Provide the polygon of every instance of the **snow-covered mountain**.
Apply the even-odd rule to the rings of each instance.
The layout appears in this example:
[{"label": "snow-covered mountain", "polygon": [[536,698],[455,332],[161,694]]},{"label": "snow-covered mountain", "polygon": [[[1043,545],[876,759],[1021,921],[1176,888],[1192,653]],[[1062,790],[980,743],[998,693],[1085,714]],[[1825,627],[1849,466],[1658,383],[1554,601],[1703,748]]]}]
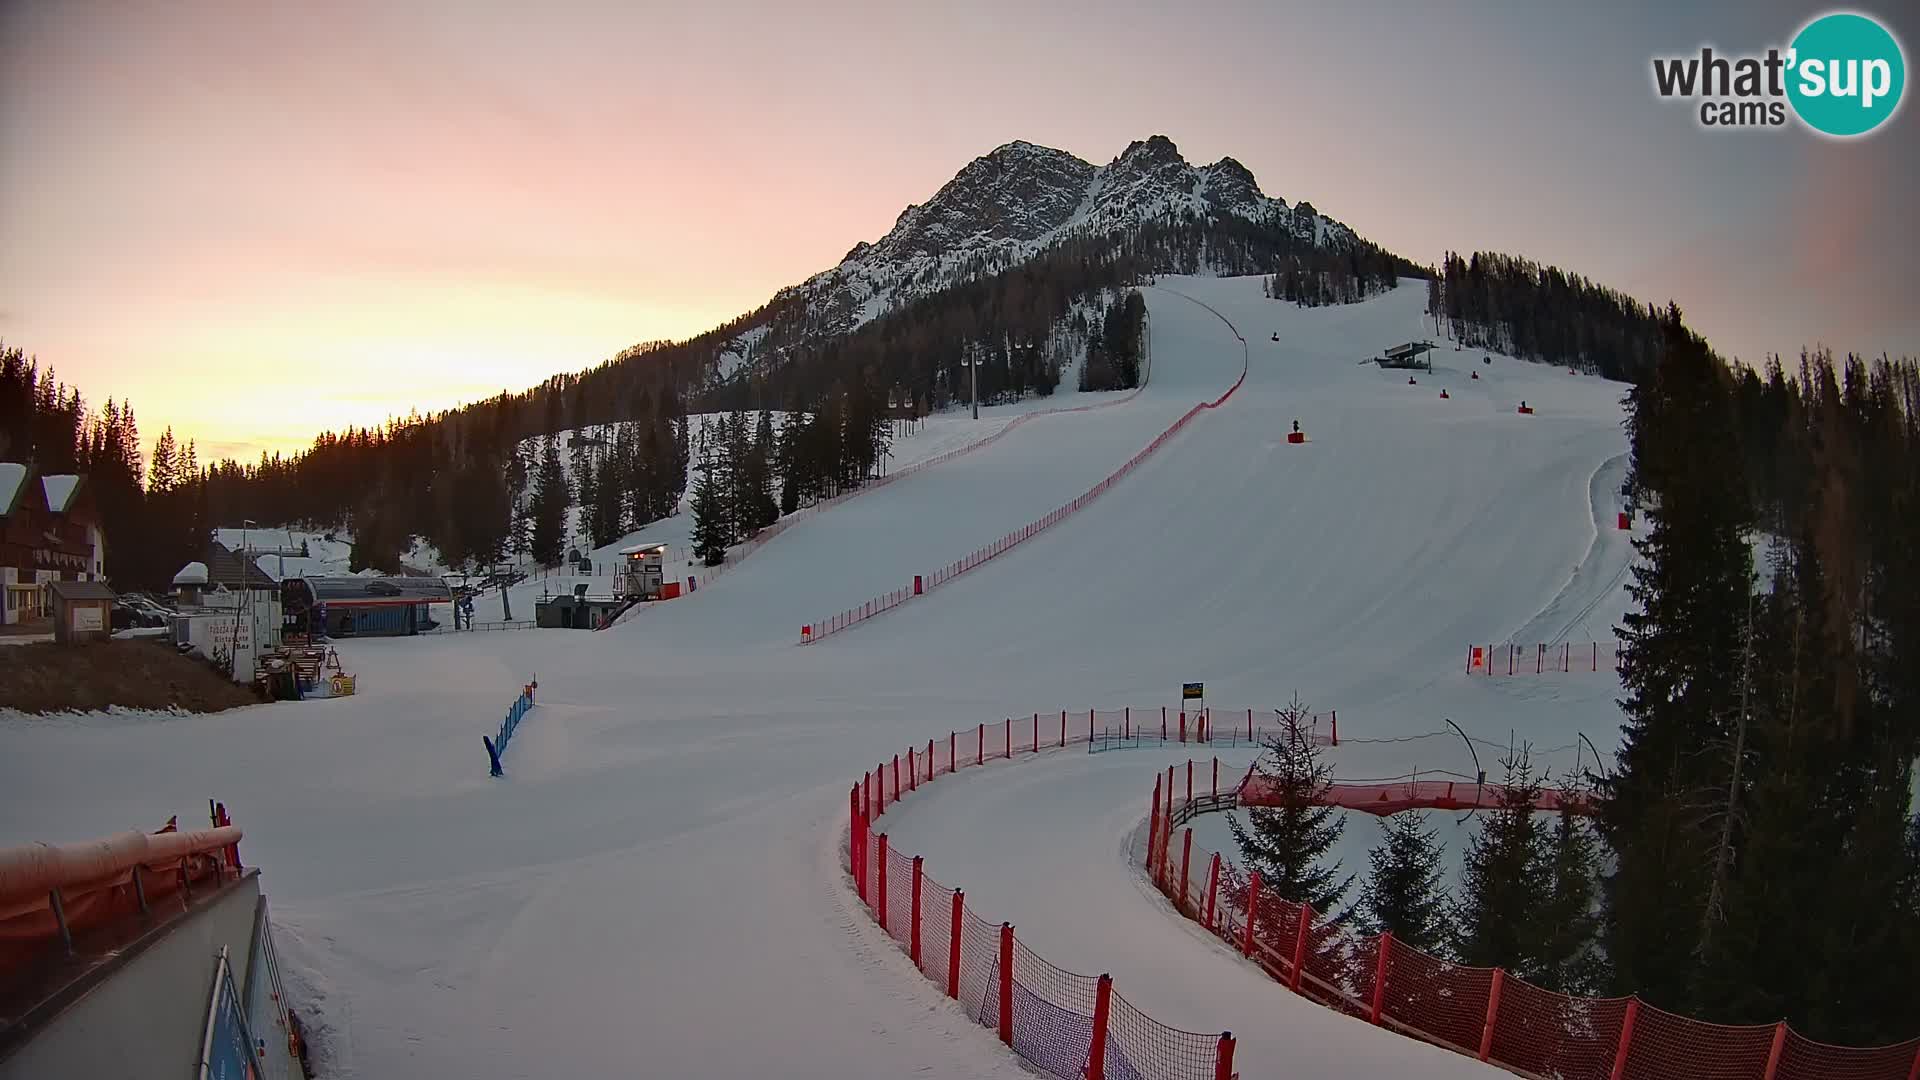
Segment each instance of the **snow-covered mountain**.
[{"label": "snow-covered mountain", "polygon": [[767,320],[759,320],[722,346],[714,375],[722,380],[751,363],[757,352],[784,337],[766,333],[770,321],[813,338],[849,333],[897,306],[963,282],[1011,268],[1066,240],[1117,237],[1148,223],[1217,223],[1230,218],[1275,228],[1313,246],[1342,250],[1359,240],[1349,227],[1318,214],[1308,202],[1293,205],[1263,193],[1251,171],[1229,156],[1209,165],[1191,165],[1165,135],[1134,142],[1105,166],[1096,166],[1068,152],[1023,141],[1009,142],[965,166],[926,203],[908,206],[887,234],[874,243],[856,243],[839,264],[777,294],[767,308]]}]

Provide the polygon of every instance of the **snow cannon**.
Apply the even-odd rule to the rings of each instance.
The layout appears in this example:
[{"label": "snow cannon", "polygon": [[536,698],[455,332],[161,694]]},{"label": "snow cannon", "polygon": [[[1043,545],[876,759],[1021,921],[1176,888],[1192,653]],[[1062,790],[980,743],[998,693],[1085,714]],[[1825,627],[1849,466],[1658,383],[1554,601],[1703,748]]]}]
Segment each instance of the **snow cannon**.
[{"label": "snow cannon", "polygon": [[1276,330],[1275,332],[1272,333],[1271,339],[1273,342],[1277,342],[1280,340]]},{"label": "snow cannon", "polygon": [[1622,531],[1630,531],[1632,522],[1631,514],[1625,510],[1618,513],[1618,528]]},{"label": "snow cannon", "polygon": [[1483,355],[1483,365],[1490,365],[1491,361],[1490,354],[1488,355]]},{"label": "snow cannon", "polygon": [[1533,415],[1535,410],[1531,407],[1523,400],[1518,407],[1518,413],[1524,415]]},{"label": "snow cannon", "polygon": [[1307,440],[1304,434],[1300,429],[1299,423],[1296,419],[1292,424],[1292,429],[1287,436],[1287,442],[1290,444],[1302,444]]},{"label": "snow cannon", "polygon": [[1470,373],[1473,380],[1479,380],[1479,375],[1477,371],[1475,371]]},{"label": "snow cannon", "polygon": [[1409,376],[1408,383],[1410,385],[1417,385],[1417,380],[1413,376]]},{"label": "snow cannon", "polygon": [[1444,387],[1440,393],[1440,397],[1442,400],[1446,400],[1450,399],[1450,395]]}]

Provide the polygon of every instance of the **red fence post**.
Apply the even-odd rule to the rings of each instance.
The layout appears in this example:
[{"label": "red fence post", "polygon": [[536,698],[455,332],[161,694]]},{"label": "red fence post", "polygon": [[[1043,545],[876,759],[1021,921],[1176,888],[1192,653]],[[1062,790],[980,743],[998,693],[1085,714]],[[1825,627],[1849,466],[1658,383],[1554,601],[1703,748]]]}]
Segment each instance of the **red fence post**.
[{"label": "red fence post", "polygon": [[1189,759],[1186,768],[1186,776],[1185,797],[1186,805],[1190,807],[1193,797],[1193,760]]},{"label": "red fence post", "polygon": [[884,931],[890,930],[888,923],[888,892],[887,885],[888,839],[887,834],[881,832],[878,836],[877,860],[877,905],[878,921]]},{"label": "red fence post", "polygon": [[1762,1080],[1775,1080],[1783,1050],[1787,1027],[1786,1022],[1782,1020],[1776,1024],[1769,1055],[1763,1074]]},{"label": "red fence post", "polygon": [[1920,1080],[1920,1049],[1916,1049],[1914,1062],[1909,1074],[1908,1080]]},{"label": "red fence post", "polygon": [[901,790],[900,777],[900,764],[899,755],[895,754],[892,762],[894,797],[896,801],[899,799]]},{"label": "red fence post", "polygon": [[1337,709],[1331,711],[1332,745],[1336,747],[1339,745],[1337,714]]},{"label": "red fence post", "polygon": [[1637,996],[1629,999],[1618,1042],[1614,1061],[1610,1075],[1610,1080],[1623,1080],[1629,1057],[1631,1044],[1640,1003]]},{"label": "red fence post", "polygon": [[964,891],[957,888],[952,891],[951,900],[949,958],[947,982],[947,993],[950,998],[957,1000],[962,948],[962,932],[964,912]]},{"label": "red fence post", "polygon": [[917,790],[918,778],[918,771],[915,753],[915,748],[910,746],[908,753],[908,782],[909,790]]},{"label": "red fence post", "polygon": [[1005,758],[1011,759],[1011,728],[1012,722],[1010,717],[1005,720]]},{"label": "red fence post", "polygon": [[1012,1014],[1013,960],[1013,926],[1003,922],[1000,932],[999,1030],[1002,1043],[1012,1046]]},{"label": "red fence post", "polygon": [[1204,911],[1205,924],[1210,931],[1214,926],[1214,917],[1219,879],[1220,863],[1220,856],[1217,852],[1212,855],[1210,862],[1208,881]]},{"label": "red fence post", "polygon": [[1161,713],[1162,724],[1161,741],[1166,741],[1168,735],[1167,714],[1166,706],[1161,706]]},{"label": "red fence post", "polygon": [[1496,968],[1493,975],[1481,1041],[1479,1046],[1478,1061],[1488,1062],[1494,1036],[1497,1014],[1504,982],[1504,969]]},{"label": "red fence post", "polygon": [[1234,1080],[1233,1065],[1235,1046],[1235,1041],[1230,1031],[1222,1033],[1219,1040],[1216,1057],[1214,1080]]},{"label": "red fence post", "polygon": [[888,804],[886,788],[886,765],[884,761],[877,764],[875,772],[876,802],[877,814],[883,816]]},{"label": "red fence post", "polygon": [[1112,981],[1109,975],[1103,974],[1098,977],[1092,1027],[1092,1034],[1087,1065],[1084,1074],[1087,1080],[1105,1080],[1104,1064],[1108,1034]]},{"label": "red fence post", "polygon": [[1250,958],[1253,954],[1255,925],[1257,919],[1258,903],[1261,880],[1259,872],[1254,870],[1250,879],[1247,906],[1247,922],[1244,933],[1243,953]]},{"label": "red fence post", "polygon": [[[1130,705],[1123,707],[1123,739],[1131,739],[1130,710]],[[1092,718],[1090,713],[1090,731],[1091,733]]]},{"label": "red fence post", "polygon": [[1302,904],[1300,908],[1299,919],[1293,953],[1291,960],[1292,968],[1289,975],[1289,988],[1298,994],[1300,990],[1305,956],[1305,951],[1314,912],[1310,905]]},{"label": "red fence post", "polygon": [[1067,710],[1062,709],[1061,714],[1061,721],[1059,743],[1060,748],[1066,746]]},{"label": "red fence post", "polygon": [[1153,795],[1150,819],[1150,829],[1146,865],[1150,879],[1153,875],[1153,870],[1157,848],[1157,841],[1161,815],[1161,780],[1156,772],[1156,783]]},{"label": "red fence post", "polygon": [[1183,841],[1183,857],[1179,896],[1176,905],[1176,910],[1185,913],[1189,887],[1190,864],[1193,829],[1189,826],[1184,830]]},{"label": "red fence post", "polygon": [[916,967],[920,966],[921,956],[922,888],[923,876],[923,856],[915,855],[912,862],[911,918],[910,941],[910,955]]},{"label": "red fence post", "polygon": [[926,755],[926,762],[928,766],[928,778],[930,782],[937,774],[937,763],[935,753],[935,744],[934,740],[930,738],[929,745]]},{"label": "red fence post", "polygon": [[949,773],[956,772],[958,767],[956,743],[957,733],[950,731],[949,748]]},{"label": "red fence post", "polygon": [[1213,758],[1212,767],[1212,795],[1217,797],[1219,793],[1218,781],[1219,775],[1219,760],[1217,756]]},{"label": "red fence post", "polygon": [[867,864],[866,855],[868,839],[868,828],[866,815],[862,812],[856,811],[850,836],[849,854],[858,895],[863,903],[870,903],[867,881]]},{"label": "red fence post", "polygon": [[1376,966],[1370,1021],[1379,1026],[1382,1022],[1385,993],[1392,942],[1391,932],[1383,932],[1378,939],[1378,955]]},{"label": "red fence post", "polygon": [[977,728],[977,739],[976,762],[977,765],[984,763],[984,723],[980,723]]},{"label": "red fence post", "polygon": [[[1038,750],[1038,713],[1033,713],[1033,750],[1036,754]],[[1064,711],[1063,713],[1063,728],[1064,726]]]}]

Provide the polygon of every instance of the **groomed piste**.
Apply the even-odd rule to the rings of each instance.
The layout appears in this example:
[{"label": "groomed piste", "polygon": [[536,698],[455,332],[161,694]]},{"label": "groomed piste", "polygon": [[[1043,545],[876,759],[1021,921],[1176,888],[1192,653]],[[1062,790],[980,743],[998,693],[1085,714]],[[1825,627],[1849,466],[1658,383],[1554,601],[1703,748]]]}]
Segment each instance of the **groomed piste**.
[{"label": "groomed piste", "polygon": [[[1442,351],[1417,388],[1356,360],[1423,334],[1423,289],[1408,286],[1356,306],[1305,309],[1265,299],[1257,279],[1168,278],[1143,291],[1152,314],[1152,382],[1124,405],[1038,417],[980,448],[798,521],[721,579],[602,633],[535,632],[342,643],[357,695],[198,717],[98,716],[4,723],[2,845],[103,835],[211,789],[226,793],[279,912],[290,993],[316,1006],[315,1059],[329,1076],[509,1077],[558,1073],[759,1076],[1026,1076],[1026,1067],[911,967],[841,883],[849,775],[918,739],[1047,703],[1166,702],[1191,680],[1227,702],[1284,702],[1295,692],[1375,738],[1432,732],[1448,717],[1489,740],[1612,747],[1615,683],[1605,672],[1519,679],[1467,675],[1462,650],[1471,643],[1551,641],[1570,622],[1572,641],[1604,639],[1630,549],[1602,474],[1625,450],[1617,384],[1499,357]],[[996,829],[1096,829],[1105,840],[1030,854],[1006,839],[989,870],[925,838],[940,881],[963,886],[977,911],[1015,922],[1021,942],[1065,970],[1104,971],[1145,1016],[1234,1031],[1241,1076],[1484,1075],[1487,1067],[1296,1000],[1155,900],[1114,848],[1148,807],[1100,808],[1044,784],[1007,792]],[[795,645],[799,627],[957,561],[1083,497],[1198,404],[1216,399],[1243,382],[1075,513],[923,596],[808,647]],[[1341,746],[1341,772],[1364,777],[1462,766],[1430,742]],[[491,779],[478,740],[537,671],[540,698]],[[1077,757],[1140,781],[1146,749]]]}]

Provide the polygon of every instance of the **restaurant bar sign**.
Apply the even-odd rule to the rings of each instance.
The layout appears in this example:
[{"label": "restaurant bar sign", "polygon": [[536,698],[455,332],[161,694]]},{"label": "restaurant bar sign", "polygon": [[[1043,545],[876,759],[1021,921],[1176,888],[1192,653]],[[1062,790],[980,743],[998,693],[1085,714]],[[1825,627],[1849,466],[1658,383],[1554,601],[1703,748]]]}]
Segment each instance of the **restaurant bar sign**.
[{"label": "restaurant bar sign", "polygon": [[1204,699],[1204,684],[1200,682],[1183,682],[1182,700],[1195,700]]}]

